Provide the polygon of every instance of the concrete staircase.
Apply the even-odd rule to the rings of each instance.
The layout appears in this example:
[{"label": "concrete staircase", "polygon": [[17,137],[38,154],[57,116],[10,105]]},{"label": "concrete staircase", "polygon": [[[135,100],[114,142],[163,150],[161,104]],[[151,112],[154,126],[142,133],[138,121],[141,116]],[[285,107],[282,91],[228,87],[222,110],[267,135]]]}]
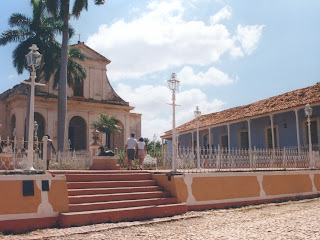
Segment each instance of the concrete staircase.
[{"label": "concrete staircase", "polygon": [[177,215],[185,213],[187,210],[186,204],[178,203],[177,199],[170,196],[169,192],[165,191],[152,180],[152,174],[145,171],[122,171],[112,170],[108,171],[48,171],[52,174],[62,174],[66,175],[68,189],[69,207],[69,212],[59,214],[59,225],[63,227],[78,226],[89,224],[109,222],[130,221]]}]

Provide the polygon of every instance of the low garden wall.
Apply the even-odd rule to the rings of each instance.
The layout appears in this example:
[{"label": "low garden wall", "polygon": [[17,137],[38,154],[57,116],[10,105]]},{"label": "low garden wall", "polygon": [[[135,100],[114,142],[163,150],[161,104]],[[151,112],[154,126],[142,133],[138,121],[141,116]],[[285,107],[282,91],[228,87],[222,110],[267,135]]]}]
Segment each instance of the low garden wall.
[{"label": "low garden wall", "polygon": [[[153,178],[161,186],[162,186],[181,202],[185,202],[189,210],[201,210],[217,208],[234,207],[245,205],[314,197],[320,196],[320,170],[302,170],[298,171],[268,171],[246,172],[224,172],[202,173],[188,173],[173,175],[162,173],[153,173]],[[59,212],[69,212],[66,178],[62,175],[46,175],[0,175],[0,232],[9,232],[18,233],[34,229],[50,227],[57,225]]]},{"label": "low garden wall", "polygon": [[303,171],[294,171],[238,172],[191,173],[187,173],[180,175],[154,174],[153,177],[159,185],[163,186],[167,190],[181,202],[185,202],[188,206],[188,210],[202,210],[216,208],[234,207],[238,206],[296,199],[314,197],[320,196],[320,170],[305,170]]},{"label": "low garden wall", "polygon": [[18,233],[33,229],[55,226],[60,212],[69,212],[66,178],[62,175],[56,176],[42,174],[44,175],[0,175],[0,232],[11,232]]}]

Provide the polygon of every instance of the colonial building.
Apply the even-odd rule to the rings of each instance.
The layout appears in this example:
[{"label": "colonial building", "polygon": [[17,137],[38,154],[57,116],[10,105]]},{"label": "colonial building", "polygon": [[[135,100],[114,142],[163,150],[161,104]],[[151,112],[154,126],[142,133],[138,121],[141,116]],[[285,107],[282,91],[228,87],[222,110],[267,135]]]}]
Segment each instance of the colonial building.
[{"label": "colonial building", "polygon": [[[73,89],[68,87],[67,118],[65,140],[66,148],[69,143],[71,148],[76,150],[85,149],[93,142],[92,137],[90,123],[98,118],[101,113],[105,113],[109,116],[115,116],[117,120],[117,124],[121,127],[121,132],[112,134],[110,138],[111,147],[124,147],[125,141],[131,132],[136,132],[139,137],[141,134],[141,114],[130,112],[135,108],[131,106],[116,93],[109,82],[106,72],[106,67],[111,61],[97,52],[87,46],[83,42],[70,46],[79,48],[86,58],[85,62],[81,63],[86,70],[87,74],[87,78],[83,81],[83,85]],[[19,84],[8,90],[0,95],[0,123],[2,127],[1,135],[13,138],[14,131],[18,140],[25,136],[25,126],[27,102],[27,88],[25,84]],[[35,97],[35,120],[39,125],[37,134],[40,140],[46,134],[50,135],[53,142],[56,146],[57,140],[57,130],[58,126],[57,117],[58,90],[53,88],[52,80],[43,87],[36,86]],[[106,145],[106,138],[105,134],[101,134],[102,145]]]},{"label": "colonial building", "polygon": [[[215,147],[219,146],[224,148],[251,149],[255,147],[259,148],[270,149],[281,148],[289,146],[299,146],[308,145],[308,134],[307,119],[303,110],[308,102],[313,109],[311,120],[311,137],[313,145],[317,145],[320,141],[320,83],[309,87],[289,92],[253,103],[248,105],[237,107],[214,113],[203,115],[199,117],[199,132],[200,136],[199,143],[202,148]],[[195,148],[196,144],[197,124],[197,120],[194,119],[176,128],[178,136],[178,147]],[[171,151],[172,134],[171,130],[166,132],[162,139],[166,140],[168,144],[168,150]]]}]

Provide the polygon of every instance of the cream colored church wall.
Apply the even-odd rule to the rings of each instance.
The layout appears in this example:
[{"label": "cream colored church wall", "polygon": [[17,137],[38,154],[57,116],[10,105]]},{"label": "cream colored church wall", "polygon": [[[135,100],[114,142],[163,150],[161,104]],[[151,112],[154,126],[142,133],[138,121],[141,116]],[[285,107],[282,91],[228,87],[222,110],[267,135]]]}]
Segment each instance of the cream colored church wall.
[{"label": "cream colored church wall", "polygon": [[135,132],[137,138],[139,138],[141,135],[141,114],[131,113],[130,112],[129,117],[128,115],[126,119],[127,123],[127,129],[125,137],[128,138],[132,132]]},{"label": "cream colored church wall", "polygon": [[[5,113],[6,111],[5,118],[6,116],[5,125],[3,126],[4,130],[3,134],[5,137],[9,136],[12,140],[13,136],[13,131],[14,127],[16,128],[16,135],[17,139],[21,139],[24,135],[24,130],[26,115],[26,102],[27,96],[22,96],[24,97],[13,99],[9,99],[9,101],[4,101],[3,104],[5,104]],[[16,122],[14,126],[11,126],[11,119],[14,114],[16,118]]]},{"label": "cream colored church wall", "polygon": [[[90,125],[92,122],[98,120],[101,113],[103,113],[109,116],[115,116],[118,121],[124,126],[124,131],[123,133],[124,143],[126,138],[130,135],[129,131],[126,131],[126,125],[129,129],[133,129],[137,133],[137,137],[141,135],[141,129],[140,125],[141,125],[140,119],[141,115],[139,114],[133,114],[127,111],[129,110],[124,110],[120,107],[114,106],[113,109],[109,106],[104,108],[100,108],[94,104],[89,104],[85,103],[81,104],[77,103],[71,103],[68,105],[68,109],[73,109],[68,111],[67,116],[67,126],[72,118],[77,116],[82,118],[85,122],[87,127],[86,131],[87,139],[87,144],[89,145],[93,142],[92,137],[92,132],[93,130]],[[105,134],[100,133],[101,144],[106,146],[106,139]],[[67,145],[68,137],[68,132],[66,132],[66,137],[65,141]]]},{"label": "cream colored church wall", "polygon": [[2,126],[0,130],[1,131],[0,133],[1,137],[5,136],[6,134],[6,120],[7,114],[5,114],[6,112],[6,107],[4,103],[2,102],[0,102],[0,123]]},{"label": "cream colored church wall", "polygon": [[[89,124],[98,119],[100,114],[104,113],[110,116],[115,116],[118,121],[123,125],[123,136],[124,142],[133,130],[137,136],[141,136],[141,114],[129,113],[135,107],[126,106],[123,101],[121,105],[111,104],[107,104],[103,102],[92,103],[92,99],[97,101],[106,100],[111,100],[115,97],[113,89],[108,80],[106,66],[111,62],[93,50],[81,43],[76,45],[83,52],[86,57],[86,61],[81,63],[85,68],[87,73],[87,77],[83,83],[83,97],[68,99],[66,123],[65,142],[66,148],[68,143],[69,122],[72,117],[77,116],[83,118],[86,124],[86,142],[88,146],[93,142],[92,137],[92,130]],[[57,97],[51,97],[50,95],[58,96],[58,88],[53,89],[53,79],[52,79],[43,87],[37,87],[37,91],[45,94],[49,92],[49,97],[35,97],[35,111],[42,115],[45,122],[44,133],[49,134],[55,146],[57,146],[57,134],[58,130],[57,111],[57,105],[58,101]],[[0,122],[3,126],[2,134],[7,135],[10,128],[10,118],[12,114],[16,114],[16,122],[17,138],[21,139],[24,135],[24,124],[26,116],[26,95],[15,94],[4,101],[0,101],[0,111],[7,114],[0,114]],[[73,97],[73,90],[68,87],[67,92],[68,97]],[[101,139],[105,142],[105,136],[101,135]],[[7,100],[10,104],[6,104]]]}]

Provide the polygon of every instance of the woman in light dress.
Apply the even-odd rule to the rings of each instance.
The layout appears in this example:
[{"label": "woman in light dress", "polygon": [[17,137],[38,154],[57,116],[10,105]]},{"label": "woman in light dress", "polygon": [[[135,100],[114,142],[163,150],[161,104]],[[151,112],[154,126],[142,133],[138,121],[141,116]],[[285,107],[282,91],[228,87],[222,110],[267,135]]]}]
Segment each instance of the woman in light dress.
[{"label": "woman in light dress", "polygon": [[139,160],[139,164],[140,170],[143,170],[143,162],[147,153],[146,146],[146,145],[143,138],[141,137],[140,137],[138,142],[137,145],[137,157]]}]

